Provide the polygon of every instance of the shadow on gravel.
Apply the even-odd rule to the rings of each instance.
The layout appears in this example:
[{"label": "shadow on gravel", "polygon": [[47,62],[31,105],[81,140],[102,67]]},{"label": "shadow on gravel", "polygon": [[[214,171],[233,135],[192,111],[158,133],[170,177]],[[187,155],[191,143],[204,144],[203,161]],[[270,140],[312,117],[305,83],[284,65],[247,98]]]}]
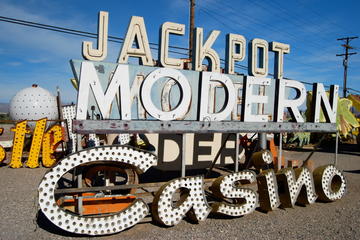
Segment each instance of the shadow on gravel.
[{"label": "shadow on gravel", "polygon": [[38,225],[38,227],[48,232],[58,235],[69,237],[84,237],[88,238],[90,236],[76,234],[70,233],[61,229],[48,220],[46,216],[43,214],[41,210],[38,211],[38,212],[36,221]]},{"label": "shadow on gravel", "polygon": [[360,174],[360,170],[344,170],[344,172],[358,174]]},{"label": "shadow on gravel", "polygon": [[228,219],[238,219],[244,217],[242,216],[235,216],[237,217],[229,216],[225,215],[216,213],[210,213],[208,217],[210,219],[223,219],[221,220]]},{"label": "shadow on gravel", "polygon": [[[343,154],[347,154],[351,155],[360,156],[360,149],[359,145],[355,144],[343,143],[339,143],[338,149],[339,153]],[[323,145],[314,151],[317,152],[323,152],[334,153],[335,149],[335,143],[330,142],[329,144]],[[312,152],[315,150],[311,148],[297,148],[299,147],[291,148],[286,148],[284,147],[283,149],[288,151],[301,152]]]},{"label": "shadow on gravel", "polygon": [[360,156],[360,153],[352,152],[348,151],[344,151],[340,150],[339,153],[342,154],[351,155],[356,156]]},{"label": "shadow on gravel", "polygon": [[352,146],[347,146],[339,148],[339,153],[343,154],[356,156],[360,156],[359,147],[358,145],[352,144],[346,144],[349,145],[354,145]]},{"label": "shadow on gravel", "polygon": [[[83,234],[77,234],[68,232],[58,227],[48,220],[46,216],[43,214],[41,210],[38,211],[38,212],[36,221],[39,228],[56,235],[67,237],[72,237],[88,239],[89,239],[96,236],[92,236]],[[143,221],[133,226],[122,231],[121,232],[125,232],[131,229],[135,226],[141,225],[146,226],[145,224],[151,224],[156,225],[160,227],[164,227],[156,224],[150,219],[146,220],[148,221]],[[98,236],[96,237],[102,237],[114,235],[118,234],[119,232],[115,232],[117,233],[106,234]]]},{"label": "shadow on gravel", "polygon": [[344,143],[339,145],[339,153],[344,154],[358,156],[360,156],[360,145],[356,144],[348,144]]}]

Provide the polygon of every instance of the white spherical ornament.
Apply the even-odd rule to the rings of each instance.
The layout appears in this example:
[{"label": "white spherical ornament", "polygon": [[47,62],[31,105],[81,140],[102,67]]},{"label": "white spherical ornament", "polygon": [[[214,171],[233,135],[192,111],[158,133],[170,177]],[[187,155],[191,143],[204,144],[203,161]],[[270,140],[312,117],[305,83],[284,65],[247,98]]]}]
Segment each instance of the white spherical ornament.
[{"label": "white spherical ornament", "polygon": [[31,87],[20,90],[11,100],[10,105],[10,116],[12,120],[38,120],[45,117],[49,120],[53,120],[58,119],[58,114],[57,101],[55,96],[54,96],[48,91],[42,88],[35,84]]}]

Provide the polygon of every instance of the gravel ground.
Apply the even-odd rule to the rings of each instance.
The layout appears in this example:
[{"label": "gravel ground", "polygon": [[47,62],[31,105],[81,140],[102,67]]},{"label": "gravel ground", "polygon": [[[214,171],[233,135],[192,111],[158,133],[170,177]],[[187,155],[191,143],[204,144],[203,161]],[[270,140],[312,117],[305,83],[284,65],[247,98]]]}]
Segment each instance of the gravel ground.
[{"label": "gravel ground", "polygon": [[[267,213],[257,211],[244,217],[236,218],[222,218],[211,216],[205,221],[198,224],[192,224],[184,220],[179,224],[170,228],[163,228],[152,223],[150,218],[130,229],[117,234],[98,238],[99,239],[222,239],[357,239],[360,233],[360,152],[342,151],[338,159],[338,168],[344,170],[348,183],[348,190],[343,199],[332,203],[323,203],[319,202],[305,207],[297,206],[293,208],[281,209]],[[46,169],[42,168],[36,169],[13,169],[3,166],[0,170],[1,179],[0,184],[0,197],[1,201],[0,214],[0,239],[84,239],[89,238],[67,234],[52,226],[41,213],[37,219],[38,210],[36,197],[37,193],[36,189]],[[315,160],[315,165],[322,165],[333,162],[334,154],[325,152],[318,152],[311,158]],[[309,153],[305,151],[284,152],[287,159],[305,159]]]}]

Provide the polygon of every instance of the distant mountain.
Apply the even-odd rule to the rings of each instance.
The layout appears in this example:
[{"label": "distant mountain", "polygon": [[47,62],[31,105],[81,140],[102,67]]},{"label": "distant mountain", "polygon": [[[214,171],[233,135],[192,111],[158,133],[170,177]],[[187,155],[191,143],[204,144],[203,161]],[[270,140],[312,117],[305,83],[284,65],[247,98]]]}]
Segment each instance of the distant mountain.
[{"label": "distant mountain", "polygon": [[0,103],[0,113],[9,113],[9,103]]}]

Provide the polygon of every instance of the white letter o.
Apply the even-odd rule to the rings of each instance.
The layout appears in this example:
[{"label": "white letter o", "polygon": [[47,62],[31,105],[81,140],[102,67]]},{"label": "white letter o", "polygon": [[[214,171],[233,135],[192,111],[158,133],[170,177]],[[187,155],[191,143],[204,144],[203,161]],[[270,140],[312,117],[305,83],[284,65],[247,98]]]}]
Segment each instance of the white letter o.
[{"label": "white letter o", "polygon": [[[147,76],[143,82],[141,89],[140,96],[143,106],[148,113],[153,117],[163,121],[168,121],[178,119],[183,119],[186,113],[188,112],[191,101],[191,88],[189,83],[186,77],[179,71],[175,69],[167,68],[159,68],[152,72]],[[151,96],[151,90],[153,85],[156,81],[163,77],[167,77],[172,79],[178,83],[181,92],[181,96],[180,101],[178,105],[174,110],[166,112],[160,110],[156,107],[152,101]]]}]

